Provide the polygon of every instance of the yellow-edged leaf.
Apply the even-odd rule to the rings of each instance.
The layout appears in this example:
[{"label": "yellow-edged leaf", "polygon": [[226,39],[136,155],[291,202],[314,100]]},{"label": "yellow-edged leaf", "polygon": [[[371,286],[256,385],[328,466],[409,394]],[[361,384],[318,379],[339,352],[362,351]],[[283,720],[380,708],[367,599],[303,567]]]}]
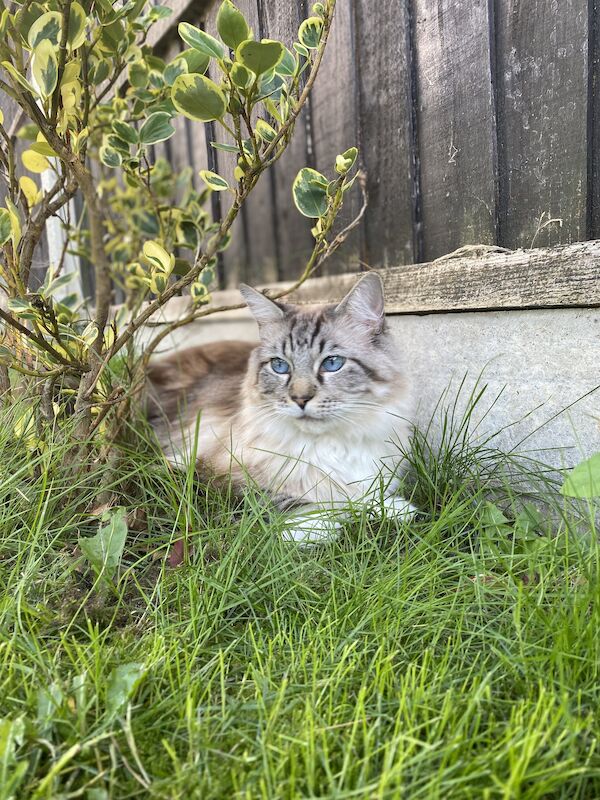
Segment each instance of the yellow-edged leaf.
[{"label": "yellow-edged leaf", "polygon": [[34,180],[28,176],[22,176],[19,180],[20,187],[27,201],[28,206],[31,207],[40,202],[42,196],[42,192],[38,188]]},{"label": "yellow-edged leaf", "polygon": [[49,169],[50,165],[46,157],[29,149],[23,152],[21,158],[23,164],[28,171],[35,173],[41,173]]}]

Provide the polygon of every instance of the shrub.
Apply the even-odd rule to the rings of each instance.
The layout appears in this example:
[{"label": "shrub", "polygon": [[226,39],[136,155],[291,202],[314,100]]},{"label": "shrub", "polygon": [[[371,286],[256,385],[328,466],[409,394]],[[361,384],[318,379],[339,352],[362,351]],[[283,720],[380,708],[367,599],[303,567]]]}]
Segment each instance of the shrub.
[{"label": "shrub", "polygon": [[[135,332],[176,294],[189,293],[189,309],[172,327],[182,325],[216,310],[209,303],[217,254],[227,246],[233,221],[263,173],[281,156],[293,135],[294,125],[316,78],[332,21],[335,0],[315,4],[290,49],[277,40],[256,41],[242,13],[228,0],[221,4],[217,18],[218,38],[184,21],[178,31],[187,48],[168,64],[146,43],[151,26],[171,12],[142,0],[131,0],[118,8],[106,0],[51,0],[16,3],[2,11],[0,22],[0,91],[15,101],[28,120],[18,131],[7,130],[7,121],[0,118],[1,164],[8,187],[0,212],[0,288],[6,298],[0,309],[4,333],[0,353],[0,389],[5,399],[25,385],[36,390],[35,432],[43,438],[43,425],[61,415],[74,414],[76,439],[87,440],[122,413],[141,384],[146,361],[169,328],[156,335],[140,362],[132,345]],[[300,171],[292,189],[299,212],[313,219],[314,250],[298,282],[304,281],[345,237],[329,236],[346,191],[352,186],[357,151],[354,147],[336,158],[334,181],[309,168]],[[165,162],[152,160],[151,148],[174,135],[173,120],[181,114],[199,124],[210,122],[225,129],[227,142],[212,145],[235,154],[234,186],[213,171],[201,170],[204,190],[194,190],[189,171],[176,175]],[[65,224],[65,248],[91,263],[95,280],[94,315],[87,320],[81,297],[60,291],[73,276],[62,273],[62,263],[50,265],[42,287],[31,288],[32,257],[47,224],[78,193],[85,205],[81,224]],[[212,219],[204,204],[210,192],[228,192],[232,202],[221,219]],[[111,312],[114,286],[123,288],[127,300],[116,318]],[[29,142],[20,159],[27,173],[18,178],[16,139]],[[40,186],[40,174],[52,175],[53,183]],[[178,247],[192,256],[175,259]]]}]

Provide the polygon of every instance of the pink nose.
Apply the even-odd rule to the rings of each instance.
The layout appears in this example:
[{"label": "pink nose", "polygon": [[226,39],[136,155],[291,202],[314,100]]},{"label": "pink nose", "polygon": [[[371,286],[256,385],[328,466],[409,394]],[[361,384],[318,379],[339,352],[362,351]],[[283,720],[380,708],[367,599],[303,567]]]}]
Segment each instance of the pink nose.
[{"label": "pink nose", "polygon": [[301,395],[303,396],[295,395],[291,395],[291,399],[303,410],[307,404],[315,395]]}]

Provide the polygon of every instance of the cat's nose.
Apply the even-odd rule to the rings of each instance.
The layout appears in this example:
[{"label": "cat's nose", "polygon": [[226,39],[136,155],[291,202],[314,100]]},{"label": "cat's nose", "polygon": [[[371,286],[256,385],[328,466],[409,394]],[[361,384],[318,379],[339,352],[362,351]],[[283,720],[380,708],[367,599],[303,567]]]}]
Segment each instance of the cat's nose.
[{"label": "cat's nose", "polygon": [[314,396],[314,394],[307,394],[303,395],[291,395],[291,399],[303,410],[307,404]]}]

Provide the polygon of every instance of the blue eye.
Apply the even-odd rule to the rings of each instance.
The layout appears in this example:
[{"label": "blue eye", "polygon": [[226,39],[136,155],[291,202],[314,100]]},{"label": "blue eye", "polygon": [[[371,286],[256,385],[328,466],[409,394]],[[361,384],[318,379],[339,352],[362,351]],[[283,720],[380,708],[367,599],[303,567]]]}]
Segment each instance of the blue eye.
[{"label": "blue eye", "polygon": [[280,358],[271,358],[271,366],[274,372],[278,374],[288,374],[290,371],[290,365],[284,360]]},{"label": "blue eye", "polygon": [[323,360],[321,366],[321,370],[327,372],[335,372],[340,370],[346,360],[344,357],[338,356],[329,356]]}]

